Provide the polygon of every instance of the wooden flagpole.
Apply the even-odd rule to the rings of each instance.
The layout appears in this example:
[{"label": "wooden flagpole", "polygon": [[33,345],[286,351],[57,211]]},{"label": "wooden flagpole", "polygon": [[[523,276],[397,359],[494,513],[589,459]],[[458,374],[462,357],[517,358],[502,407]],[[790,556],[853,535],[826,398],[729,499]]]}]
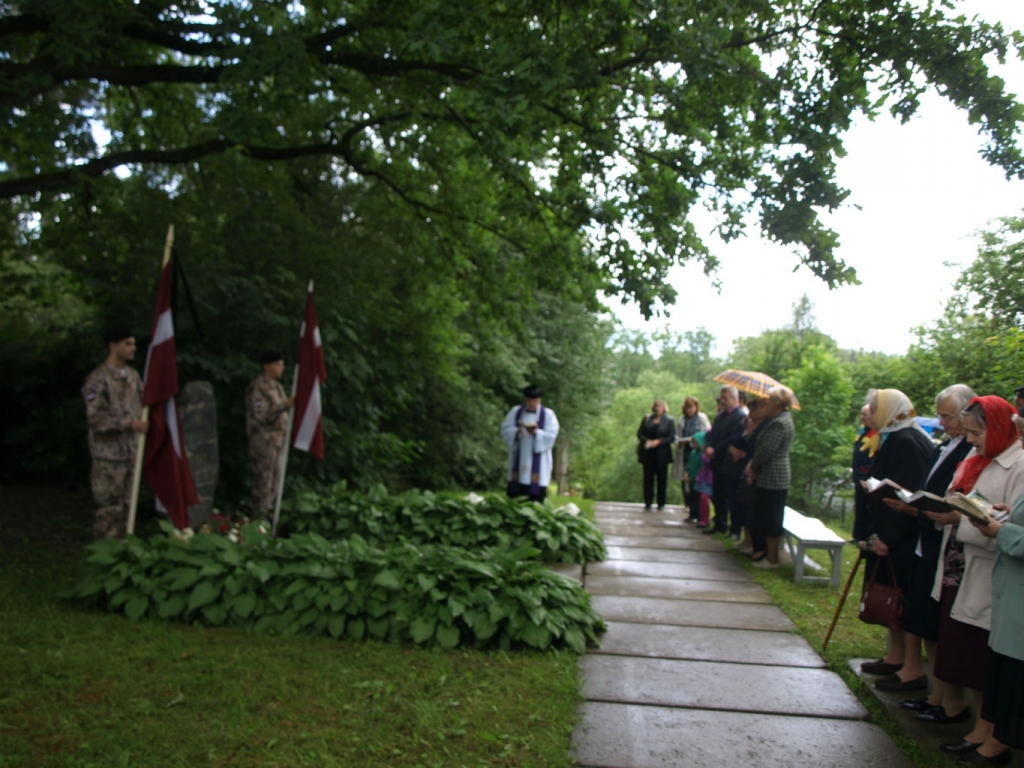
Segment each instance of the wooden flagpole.
[{"label": "wooden flagpole", "polygon": [[[138,434],[138,444],[134,470],[132,489],[127,525],[126,530],[127,534],[134,534],[134,529],[141,481],[146,438],[146,432]],[[170,224],[167,233],[161,267],[161,273],[169,262],[171,257],[174,238],[174,225]],[[145,405],[140,419],[148,422],[150,407]]]},{"label": "wooden flagpole", "polygon": [[[286,439],[282,453],[278,478],[272,525],[272,535],[276,536],[287,466],[295,410],[293,405],[288,411],[286,434]],[[296,396],[299,370],[298,362],[296,360],[291,390],[291,397]],[[313,281],[310,279],[307,295],[313,291]]]}]

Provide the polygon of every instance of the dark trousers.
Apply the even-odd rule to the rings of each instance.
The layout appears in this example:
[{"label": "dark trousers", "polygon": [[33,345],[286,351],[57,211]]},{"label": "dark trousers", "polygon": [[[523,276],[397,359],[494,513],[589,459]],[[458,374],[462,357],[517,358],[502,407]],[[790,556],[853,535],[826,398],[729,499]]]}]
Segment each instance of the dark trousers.
[{"label": "dark trousers", "polygon": [[513,491],[510,486],[507,492],[508,496],[512,498],[520,498],[524,496],[530,501],[544,502],[547,494],[547,486],[539,487],[538,494],[533,494],[529,493],[529,485],[519,485],[517,491]]},{"label": "dark trousers", "polygon": [[644,502],[645,506],[651,507],[654,496],[654,490],[655,478],[657,478],[657,503],[659,508],[665,506],[667,486],[667,466],[658,466],[656,462],[648,460],[643,463],[643,482]]},{"label": "dark trousers", "polygon": [[700,492],[696,491],[691,483],[689,493],[686,493],[686,485],[684,482],[683,487],[684,500],[689,510],[689,519],[698,521],[700,513]]},{"label": "dark trousers", "polygon": [[721,467],[713,471],[711,503],[715,505],[715,522],[713,527],[723,535],[729,528],[729,480],[722,476]]}]

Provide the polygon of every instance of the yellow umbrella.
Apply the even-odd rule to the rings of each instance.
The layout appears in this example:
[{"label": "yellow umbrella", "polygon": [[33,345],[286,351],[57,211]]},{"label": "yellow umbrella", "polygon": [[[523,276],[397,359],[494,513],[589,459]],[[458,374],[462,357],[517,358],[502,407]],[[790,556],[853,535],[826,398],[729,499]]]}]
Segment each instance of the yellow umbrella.
[{"label": "yellow umbrella", "polygon": [[[766,397],[770,388],[781,385],[778,381],[763,373],[746,371],[734,369],[729,369],[714,377],[714,381],[734,386],[739,390],[758,397]],[[794,394],[793,401],[793,409],[801,410],[800,404]]]}]

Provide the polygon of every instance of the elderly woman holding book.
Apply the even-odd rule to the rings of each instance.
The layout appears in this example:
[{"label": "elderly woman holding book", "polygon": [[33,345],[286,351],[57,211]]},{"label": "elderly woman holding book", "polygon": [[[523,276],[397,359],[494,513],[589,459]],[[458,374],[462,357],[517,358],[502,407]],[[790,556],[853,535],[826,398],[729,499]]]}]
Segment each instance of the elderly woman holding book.
[{"label": "elderly woman holding book", "polygon": [[[905,489],[915,492],[924,486],[934,449],[930,439],[918,423],[913,404],[903,392],[895,389],[871,390],[868,400],[870,418],[879,431],[874,438],[877,445],[869,477],[879,480],[887,479]],[[917,540],[915,518],[894,511],[884,504],[881,497],[871,494],[868,503],[870,549],[866,555],[865,580],[873,578],[879,583],[898,587],[905,592],[909,585],[913,568],[914,551]],[[889,628],[889,652],[883,658],[862,664],[862,670],[868,674],[893,675],[901,669],[904,659],[904,643],[902,630],[898,626]]]},{"label": "elderly woman holding book", "polygon": [[[995,542],[996,548],[992,579],[992,616],[989,643],[991,652],[981,715],[986,720],[993,723],[993,732],[983,743],[975,745],[973,764],[993,764],[1009,762],[1009,748],[1024,749],[1024,613],[1020,610],[1024,602],[1024,495],[1016,500],[1007,520],[982,523],[971,517],[970,522],[985,537]],[[1019,435],[1024,441],[1024,407],[1013,420]],[[1008,510],[1008,505],[995,505],[997,509]]]},{"label": "elderly woman holding book", "polygon": [[[924,512],[944,529],[940,558],[936,572],[932,596],[940,602],[939,639],[933,674],[946,684],[943,702],[930,720],[940,723],[962,722],[969,718],[966,702],[956,694],[961,687],[973,689],[979,715],[973,728],[961,742],[941,744],[940,748],[979,765],[1009,760],[1009,753],[1001,752],[1002,757],[972,754],[994,736],[990,708],[986,710],[984,696],[990,664],[989,644],[993,610],[993,573],[998,543],[964,520],[959,512]],[[961,415],[966,437],[975,448],[958,467],[949,490],[972,496],[980,496],[989,503],[1005,505],[1016,501],[1024,491],[1024,454],[1013,419],[1016,410],[1000,396],[974,398]]]}]

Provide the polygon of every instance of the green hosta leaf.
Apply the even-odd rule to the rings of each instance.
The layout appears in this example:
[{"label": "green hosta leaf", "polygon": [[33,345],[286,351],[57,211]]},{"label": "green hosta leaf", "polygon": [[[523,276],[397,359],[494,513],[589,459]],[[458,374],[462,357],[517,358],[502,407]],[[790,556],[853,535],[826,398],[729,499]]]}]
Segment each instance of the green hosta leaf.
[{"label": "green hosta leaf", "polygon": [[328,630],[333,638],[340,638],[344,631],[345,627],[345,617],[340,615],[332,615],[328,621]]},{"label": "green hosta leaf", "polygon": [[131,598],[133,593],[128,589],[122,589],[114,594],[109,598],[108,605],[114,609],[119,608],[127,602]]},{"label": "green hosta leaf", "polygon": [[543,650],[549,647],[551,640],[551,635],[547,630],[529,622],[524,629],[522,635],[522,640],[530,646]]},{"label": "green hosta leaf", "polygon": [[460,638],[460,633],[458,628],[453,626],[438,626],[436,633],[436,638],[439,645],[443,648],[450,649],[458,645]]},{"label": "green hosta leaf", "polygon": [[430,639],[434,633],[436,625],[436,619],[432,617],[419,617],[410,622],[410,633],[414,642],[419,643],[423,643]]},{"label": "green hosta leaf", "polygon": [[347,622],[347,633],[350,638],[355,641],[359,641],[363,639],[365,632],[365,622],[361,619],[354,619]]},{"label": "green hosta leaf", "polygon": [[375,585],[384,587],[388,589],[396,590],[401,588],[401,582],[394,572],[387,570],[382,571],[374,578],[372,583]]},{"label": "green hosta leaf", "polygon": [[172,618],[178,616],[185,608],[188,599],[183,595],[172,595],[165,601],[160,604],[159,611],[160,618]]},{"label": "green hosta leaf", "polygon": [[201,612],[208,622],[215,626],[223,625],[226,621],[228,613],[228,607],[223,604],[215,604],[203,608]]},{"label": "green hosta leaf", "polygon": [[149,598],[143,595],[134,597],[125,604],[125,614],[132,619],[139,619],[144,615],[149,605]]},{"label": "green hosta leaf", "polygon": [[199,583],[192,591],[188,604],[188,611],[190,612],[207,605],[217,599],[221,592],[221,587],[205,581]]},{"label": "green hosta leaf", "polygon": [[423,592],[429,592],[437,585],[437,577],[432,575],[418,574],[417,576],[417,580]]},{"label": "green hosta leaf", "polygon": [[183,590],[193,586],[201,577],[201,570],[197,568],[179,568],[168,571],[164,578],[169,577],[171,581],[168,588],[172,591]]},{"label": "green hosta leaf", "polygon": [[248,592],[237,596],[233,602],[233,609],[238,616],[242,618],[248,618],[256,607],[257,599],[255,592]]}]

